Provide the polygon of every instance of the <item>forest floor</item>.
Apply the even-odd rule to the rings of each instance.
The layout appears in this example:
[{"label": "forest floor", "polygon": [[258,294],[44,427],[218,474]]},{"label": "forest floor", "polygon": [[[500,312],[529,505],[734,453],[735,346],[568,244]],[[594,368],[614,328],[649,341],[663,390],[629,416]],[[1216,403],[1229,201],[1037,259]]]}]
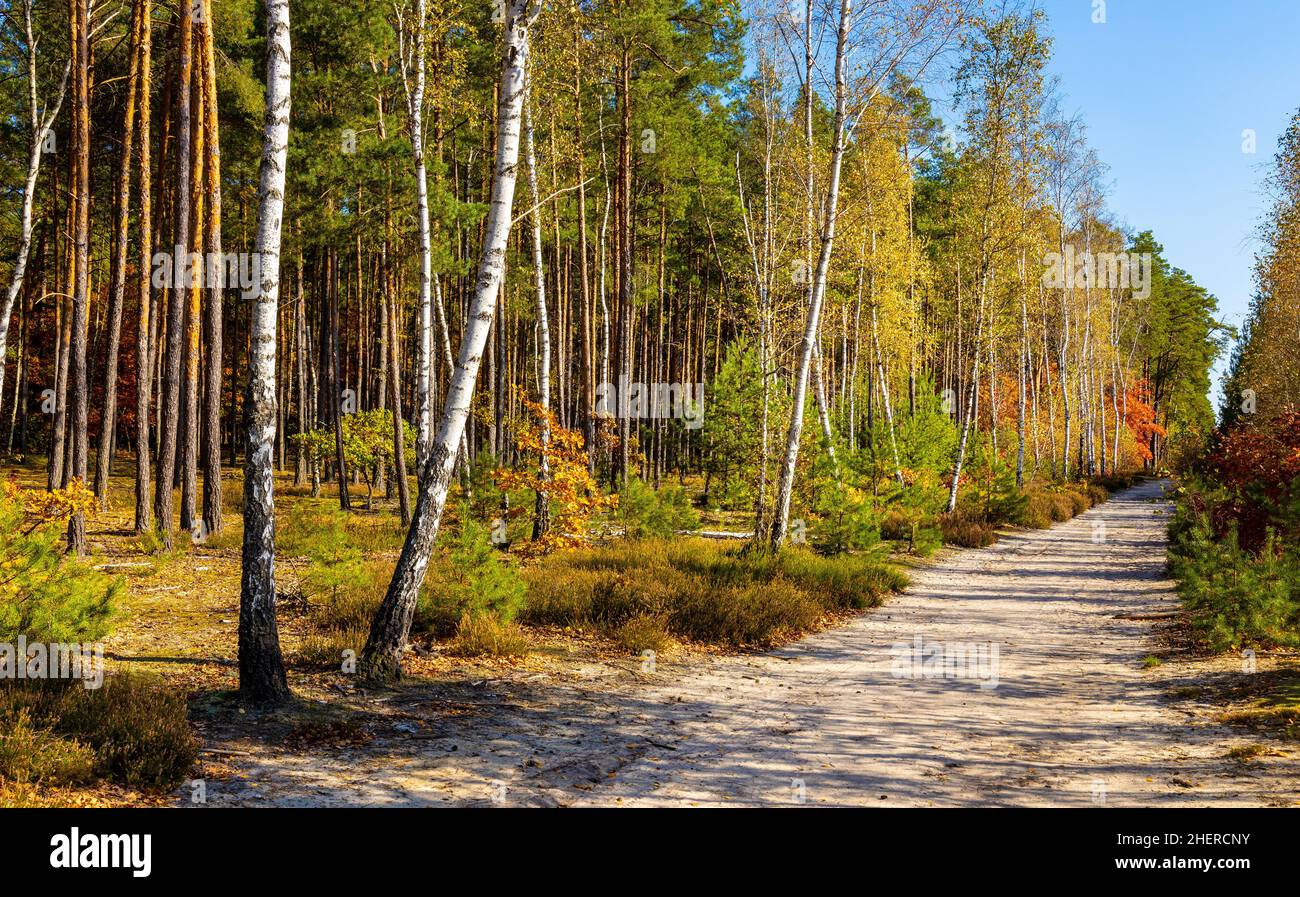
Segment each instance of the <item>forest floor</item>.
[{"label": "forest floor", "polygon": [[[1262,654],[1249,674],[1240,656],[1205,656],[1194,649],[1165,567],[1166,484],[1148,481],[1049,531],[1014,532],[989,549],[945,552],[913,574],[913,586],[881,607],[776,651],[726,656],[682,648],[650,663],[557,632],[522,662],[469,661],[423,652],[409,656],[411,678],[395,689],[366,692],[336,674],[290,676],[299,702],[289,713],[244,712],[233,700],[238,550],[204,549],[181,559],[193,576],[180,587],[132,584],[132,615],[109,644],[118,663],[149,666],[196,693],[192,715],[205,743],[198,779],[177,790],[174,803],[214,806],[391,805],[715,805],[866,804],[876,806],[1040,805],[1286,806],[1300,804],[1300,743],[1227,721],[1227,712],[1265,704],[1279,687],[1296,691],[1295,656]],[[900,678],[895,645],[950,648],[997,647],[997,665],[973,670],[983,678]],[[283,631],[290,651],[296,627],[290,612]],[[187,618],[185,645],[177,641],[178,614]]]}]

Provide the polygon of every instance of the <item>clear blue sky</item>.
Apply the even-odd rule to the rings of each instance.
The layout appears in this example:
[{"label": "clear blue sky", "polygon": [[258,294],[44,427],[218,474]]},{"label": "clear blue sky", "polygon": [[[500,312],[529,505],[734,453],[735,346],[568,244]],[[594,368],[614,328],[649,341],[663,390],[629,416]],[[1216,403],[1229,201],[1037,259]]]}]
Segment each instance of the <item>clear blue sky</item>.
[{"label": "clear blue sky", "polygon": [[[1250,301],[1254,232],[1264,206],[1261,183],[1279,136],[1300,103],[1300,1],[1285,0],[1107,0],[1105,24],[1093,24],[1092,0],[1042,0],[1054,40],[1051,74],[1059,76],[1066,112],[1078,111],[1087,124],[1090,142],[1110,169],[1109,206],[1120,221],[1135,230],[1152,229],[1171,263],[1184,269],[1218,298],[1221,318],[1239,325]],[[1242,152],[1242,132],[1249,128],[1256,132],[1256,154]]]}]

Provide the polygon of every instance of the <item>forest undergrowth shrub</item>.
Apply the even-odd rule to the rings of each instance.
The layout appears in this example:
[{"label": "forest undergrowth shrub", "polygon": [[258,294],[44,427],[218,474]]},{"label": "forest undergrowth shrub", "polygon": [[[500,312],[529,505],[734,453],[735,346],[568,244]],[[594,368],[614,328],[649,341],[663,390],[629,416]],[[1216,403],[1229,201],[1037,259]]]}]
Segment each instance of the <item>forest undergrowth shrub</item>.
[{"label": "forest undergrowth shrub", "polygon": [[555,555],[524,570],[529,599],[520,619],[532,625],[592,628],[616,639],[633,620],[658,620],[666,635],[688,641],[741,647],[773,645],[810,631],[829,615],[878,605],[889,592],[903,588],[907,579],[895,568],[872,557],[848,555],[827,558],[806,550],[788,549],[775,554],[748,552],[735,545],[718,545],[702,540],[649,540],[616,544]]},{"label": "forest undergrowth shrub", "polygon": [[861,453],[845,453],[841,462],[847,470],[830,463],[828,458],[820,458],[815,465],[811,486],[814,495],[811,508],[811,518],[806,525],[806,538],[816,551],[825,555],[836,555],[851,552],[870,552],[880,547],[880,514],[870,492],[852,483],[862,482],[862,477],[850,468],[866,461]]},{"label": "forest undergrowth shrub", "polygon": [[83,741],[95,750],[97,772],[131,787],[150,790],[163,790],[173,787],[182,780],[197,758],[198,744],[188,724],[185,696],[153,679],[136,674],[121,673],[105,678],[102,688],[91,690],[72,687],[67,690],[54,729],[58,733]]},{"label": "forest undergrowth shrub", "polygon": [[489,656],[507,658],[521,657],[530,652],[531,644],[528,635],[517,623],[488,614],[473,615],[467,612],[458,623],[450,648],[452,654],[469,657]]},{"label": "forest undergrowth shrub", "polygon": [[11,783],[37,783],[47,786],[78,784],[100,778],[142,790],[161,791],[175,786],[184,778],[197,758],[198,744],[187,721],[187,706],[184,694],[154,679],[130,672],[106,676],[100,688],[86,689],[79,683],[45,680],[7,681],[0,687],[0,778]]},{"label": "forest undergrowth shrub", "polygon": [[1141,479],[1141,475],[1133,470],[1124,472],[1114,472],[1097,476],[1092,479],[1092,483],[1105,489],[1109,495],[1131,488]]},{"label": "forest undergrowth shrub", "polygon": [[295,596],[303,601],[307,609],[307,631],[295,655],[299,662],[310,667],[338,668],[348,651],[359,653],[368,634],[371,620],[382,599],[394,566],[392,561],[375,555],[359,543],[353,516],[325,502],[307,500],[291,508],[277,534],[277,541],[286,567],[297,574],[298,583]]},{"label": "forest undergrowth shrub", "polygon": [[1300,645],[1300,546],[1285,540],[1271,529],[1266,529],[1264,543],[1254,550],[1241,545],[1235,525],[1229,522],[1225,533],[1216,514],[1227,500],[1225,491],[1191,479],[1180,486],[1178,504],[1170,525],[1169,566],[1194,628],[1212,651],[1223,651],[1248,646],[1271,647]]},{"label": "forest undergrowth shrub", "polygon": [[651,538],[668,538],[679,532],[697,530],[700,525],[700,518],[685,491],[680,486],[669,486],[656,490],[633,476],[619,496],[614,515],[627,537],[632,539]]},{"label": "forest undergrowth shrub", "polygon": [[630,618],[614,631],[614,639],[623,648],[633,654],[640,654],[645,651],[662,652],[672,641],[665,618],[650,614],[644,614]]},{"label": "forest undergrowth shrub", "polygon": [[93,779],[96,758],[93,749],[76,740],[62,737],[46,728],[33,724],[29,709],[20,708],[12,714],[0,717],[0,780],[16,785],[56,786],[81,784]]},{"label": "forest undergrowth shrub", "polygon": [[492,546],[488,528],[474,520],[467,505],[458,508],[458,522],[449,549],[439,553],[431,565],[417,605],[416,627],[437,637],[454,636],[453,650],[464,655],[518,656],[527,652],[527,638],[514,621],[524,605],[527,587],[514,558]]},{"label": "forest undergrowth shrub", "polygon": [[[180,780],[197,757],[197,746],[188,727],[186,703],[182,695],[130,674],[105,676],[97,688],[85,688],[79,679],[6,679],[0,682],[0,773],[7,802],[27,802],[13,797],[12,788],[65,786],[83,783],[97,777],[141,789],[166,789]],[[94,496],[77,480],[68,487],[50,492],[22,490],[8,482],[0,499],[0,641],[85,645],[103,638],[107,633],[122,582],[67,554],[59,540],[71,513],[93,513]]]},{"label": "forest undergrowth shrub", "polygon": [[884,497],[884,510],[880,517],[879,531],[882,539],[894,542],[905,542],[908,553],[922,557],[931,556],[943,544],[943,534],[939,516],[947,497],[936,473],[928,470],[912,471],[904,470],[904,484],[892,485]]},{"label": "forest undergrowth shrub", "polygon": [[1249,645],[1264,647],[1300,645],[1300,410],[1286,410],[1266,422],[1247,419],[1211,435],[1201,456],[1191,463],[1177,490],[1175,511],[1169,525],[1169,565],[1194,627],[1211,649],[1221,651]]},{"label": "forest undergrowth shrub", "polygon": [[123,588],[122,580],[99,573],[91,565],[68,554],[61,542],[68,518],[76,511],[88,512],[94,505],[94,495],[77,480],[67,488],[51,492],[21,489],[9,481],[0,492],[0,604],[0,641],[12,644],[22,635],[30,642],[93,643],[108,633],[115,603]]},{"label": "forest undergrowth shrub", "polygon": [[944,543],[967,548],[984,548],[996,542],[996,526],[986,518],[980,510],[959,506],[952,511],[942,514],[939,518]]}]

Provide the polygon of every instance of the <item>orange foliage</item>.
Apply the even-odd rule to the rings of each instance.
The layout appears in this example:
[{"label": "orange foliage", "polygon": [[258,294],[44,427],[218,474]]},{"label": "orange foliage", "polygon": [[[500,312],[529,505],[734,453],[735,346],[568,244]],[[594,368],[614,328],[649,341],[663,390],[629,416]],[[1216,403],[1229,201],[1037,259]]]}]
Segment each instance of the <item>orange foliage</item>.
[{"label": "orange foliage", "polygon": [[1133,436],[1136,452],[1142,461],[1151,461],[1150,440],[1152,435],[1163,437],[1167,434],[1165,428],[1156,423],[1156,410],[1149,404],[1150,390],[1148,381],[1140,380],[1129,387],[1126,396],[1125,424]]},{"label": "orange foliage", "polygon": [[[515,425],[516,444],[521,452],[537,458],[539,463],[523,469],[498,468],[493,474],[494,482],[502,489],[524,488],[547,495],[551,511],[550,529],[540,538],[528,543],[523,550],[525,554],[545,554],[557,550],[582,546],[588,542],[589,522],[594,515],[617,504],[617,495],[603,495],[588,469],[584,438],[580,431],[558,427],[552,412],[533,402],[525,402],[528,417]],[[546,475],[541,472],[541,458],[546,460]],[[525,509],[515,507],[510,514],[523,513]],[[549,440],[542,439],[545,431],[549,429]]]}]

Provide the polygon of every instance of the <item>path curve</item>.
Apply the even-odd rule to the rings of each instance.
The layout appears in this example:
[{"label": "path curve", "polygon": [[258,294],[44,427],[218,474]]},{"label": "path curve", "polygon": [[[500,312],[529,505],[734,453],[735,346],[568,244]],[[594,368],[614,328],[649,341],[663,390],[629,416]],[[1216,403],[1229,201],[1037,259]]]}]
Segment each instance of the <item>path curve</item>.
[{"label": "path curve", "polygon": [[[1224,730],[1196,725],[1167,701],[1163,679],[1142,667],[1152,650],[1152,617],[1178,607],[1172,583],[1165,575],[1166,524],[1171,505],[1163,499],[1165,482],[1150,481],[1052,529],[1016,534],[987,549],[964,551],[916,574],[908,591],[872,613],[771,654],[720,663],[676,685],[677,700],[701,710],[675,749],[640,759],[582,796],[576,803],[640,805],[721,804],[792,804],[944,806],[995,805],[1260,805],[1295,795],[1295,782],[1252,774],[1225,757]],[[923,664],[916,679],[912,652],[897,649],[918,643],[954,657],[973,644],[980,652],[960,670],[975,678],[931,678]],[[992,682],[989,645],[997,646],[996,685]]]},{"label": "path curve", "polygon": [[[1232,658],[1181,661],[1147,670],[1142,661],[1159,649],[1153,630],[1167,626],[1179,603],[1165,571],[1167,503],[1162,482],[1146,482],[1051,530],[1016,532],[989,549],[951,552],[913,575],[913,586],[878,609],[777,651],[641,670],[634,663],[590,666],[566,675],[536,673],[475,682],[415,684],[374,702],[430,721],[420,738],[395,731],[362,749],[320,753],[254,751],[239,763],[239,775],[211,784],[207,800],[211,805],[638,805],[1107,806],[1291,805],[1300,797],[1300,765],[1279,750],[1265,762],[1239,763],[1226,755],[1249,734],[1219,725],[1215,706],[1170,701],[1171,687],[1228,671]],[[962,678],[899,677],[915,668],[895,648],[919,642],[949,652],[974,645],[981,652]],[[442,713],[451,701],[471,710],[462,717]]]}]

